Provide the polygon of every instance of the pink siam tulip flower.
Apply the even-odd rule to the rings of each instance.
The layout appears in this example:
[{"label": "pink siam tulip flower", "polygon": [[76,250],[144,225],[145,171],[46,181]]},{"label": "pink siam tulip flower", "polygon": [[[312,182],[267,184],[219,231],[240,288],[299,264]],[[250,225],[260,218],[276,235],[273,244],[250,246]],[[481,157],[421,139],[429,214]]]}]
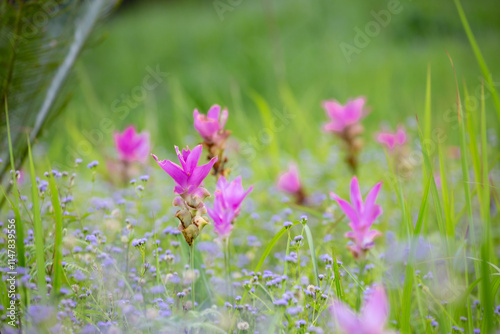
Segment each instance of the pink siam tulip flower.
[{"label": "pink siam tulip flower", "polygon": [[342,105],[336,100],[323,101],[323,107],[326,111],[327,115],[332,120],[324,125],[324,131],[329,132],[342,133],[350,126],[357,124],[365,116],[364,107],[366,101],[364,97],[359,97],[353,100],[348,100],[345,106]]},{"label": "pink siam tulip flower", "polygon": [[226,164],[228,158],[224,157],[225,143],[231,132],[228,130],[223,130],[228,117],[228,113],[227,108],[221,111],[221,107],[219,105],[215,105],[210,108],[207,115],[201,114],[196,108],[193,113],[194,119],[194,126],[203,139],[204,140],[203,145],[209,150],[208,158],[218,157],[218,161],[213,165],[214,175],[217,179],[221,176],[227,176],[229,170],[224,168],[225,162]]},{"label": "pink siam tulip flower", "polygon": [[201,114],[196,108],[193,113],[194,119],[194,126],[202,138],[208,143],[218,143],[225,140],[227,138],[228,132],[223,130],[226,123],[228,117],[228,113],[227,109],[222,110],[222,114],[220,105],[214,105],[208,111],[207,115]]},{"label": "pink siam tulip flower", "polygon": [[207,210],[210,217],[214,222],[215,232],[222,238],[228,238],[233,227],[234,219],[240,214],[241,208],[241,204],[248,194],[253,190],[253,186],[251,186],[245,191],[241,182],[241,176],[239,176],[233,181],[229,183],[223,175],[218,179],[213,208],[208,208]]},{"label": "pink siam tulip flower", "polygon": [[245,191],[242,185],[242,180],[240,175],[234,180],[229,183],[223,175],[217,182],[217,186],[216,193],[219,192],[222,194],[222,198],[224,201],[224,207],[225,207],[233,211],[238,215],[240,214],[241,205],[243,201],[249,193],[253,191],[253,185],[251,186]]},{"label": "pink siam tulip flower", "polygon": [[437,188],[441,188],[442,186],[442,179],[440,174],[434,174],[434,181],[436,185]]},{"label": "pink siam tulip flower", "polygon": [[280,175],[278,179],[277,186],[282,191],[293,194],[299,192],[302,187],[299,172],[296,164],[290,164],[288,170]]},{"label": "pink siam tulip flower", "polygon": [[225,209],[223,205],[224,201],[222,193],[216,191],[214,201],[213,208],[207,208],[208,216],[213,220],[214,224],[214,229],[217,234],[223,239],[229,237],[233,227],[232,223],[236,216],[234,211]]},{"label": "pink siam tulip flower", "polygon": [[198,145],[191,151],[188,146],[181,153],[176,145],[175,147],[181,166],[178,165],[168,160],[161,161],[154,155],[152,155],[157,162],[174,180],[176,185],[173,192],[179,196],[174,199],[173,206],[181,208],[175,213],[180,222],[178,230],[182,232],[185,239],[189,246],[192,246],[194,241],[200,234],[204,227],[209,224],[208,218],[204,216],[207,212],[203,200],[211,194],[208,191],[200,186],[203,181],[209,173],[213,165],[217,161],[217,157],[212,158],[209,163],[198,167],[198,162],[202,152],[202,145]]},{"label": "pink siam tulip flower", "polygon": [[376,230],[370,230],[373,223],[382,212],[380,205],[375,204],[376,199],[380,190],[382,183],[378,183],[369,191],[364,203],[361,195],[357,178],[353,177],[351,182],[350,193],[351,203],[341,198],[332,192],[330,194],[333,199],[336,200],[344,213],[350,221],[349,225],[352,231],[347,232],[345,236],[352,240],[354,244],[349,247],[355,258],[363,257],[369,249],[373,247],[375,238],[381,236],[380,232]]},{"label": "pink siam tulip flower", "polygon": [[280,175],[277,182],[277,187],[281,190],[290,194],[294,195],[298,204],[302,204],[305,200],[305,196],[302,185],[297,165],[292,163],[289,166],[288,170]]},{"label": "pink siam tulip flower", "polygon": [[377,141],[381,144],[385,145],[390,150],[392,150],[396,147],[404,145],[407,139],[407,135],[405,130],[403,126],[399,126],[397,131],[396,133],[386,132],[382,132],[378,133],[377,137]]},{"label": "pink siam tulip flower", "polygon": [[115,132],[114,135],[115,146],[118,152],[119,158],[121,161],[129,163],[136,161],[144,163],[148,156],[150,152],[149,132],[144,132],[140,134],[136,132],[135,126],[128,126],[123,133]]},{"label": "pink siam tulip flower", "polygon": [[324,131],[332,133],[341,139],[345,143],[346,156],[345,160],[353,172],[356,173],[358,168],[358,156],[363,146],[363,140],[359,137],[363,134],[364,129],[360,121],[366,116],[365,103],[366,101],[364,97],[359,97],[352,100],[348,100],[345,106],[341,105],[338,101],[332,100],[323,102],[323,107],[326,111],[327,115],[331,120],[323,127]]},{"label": "pink siam tulip flower", "polygon": [[393,332],[385,329],[386,324],[389,312],[389,306],[385,291],[382,287],[376,287],[362,309],[360,314],[355,314],[350,308],[350,307],[339,301],[335,301],[333,305],[330,307],[330,311],[335,318],[338,325],[343,333],[350,334],[388,334]]},{"label": "pink siam tulip flower", "polygon": [[186,193],[190,194],[198,190],[199,187],[208,174],[209,174],[212,167],[217,160],[217,157],[212,158],[208,164],[197,166],[202,152],[202,145],[197,145],[192,151],[187,147],[180,152],[178,146],[174,146],[181,166],[178,165],[168,160],[159,161],[157,157],[153,154],[154,158],[163,170],[172,177],[177,185],[174,189],[174,192],[179,195]]}]

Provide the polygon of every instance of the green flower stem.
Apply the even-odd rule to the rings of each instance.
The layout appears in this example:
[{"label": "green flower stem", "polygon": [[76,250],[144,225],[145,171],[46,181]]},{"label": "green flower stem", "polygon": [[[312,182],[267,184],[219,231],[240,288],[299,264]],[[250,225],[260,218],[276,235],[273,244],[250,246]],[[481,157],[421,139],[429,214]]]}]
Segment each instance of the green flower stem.
[{"label": "green flower stem", "polygon": [[195,305],[195,283],[196,277],[194,265],[194,254],[195,240],[193,240],[193,242],[191,246],[190,247],[190,266],[192,273],[191,288],[191,292],[192,308],[194,311]]}]

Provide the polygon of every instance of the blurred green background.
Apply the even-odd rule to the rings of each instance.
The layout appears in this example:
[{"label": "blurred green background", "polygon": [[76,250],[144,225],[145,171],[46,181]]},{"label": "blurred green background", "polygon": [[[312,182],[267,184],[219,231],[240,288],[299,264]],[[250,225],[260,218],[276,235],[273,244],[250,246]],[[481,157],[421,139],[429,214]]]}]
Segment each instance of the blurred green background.
[{"label": "blurred green background", "polygon": [[[349,62],[341,50],[341,43],[355,45],[356,29],[365,30],[370,23],[376,22],[372,12],[388,11],[392,1],[317,1],[299,0],[277,1],[222,0],[218,1],[128,1],[99,29],[76,67],[73,88],[74,95],[65,113],[45,133],[41,140],[50,143],[47,149],[51,160],[63,164],[79,156],[87,162],[112,153],[112,132],[132,123],[151,132],[155,152],[170,151],[173,145],[195,144],[198,140],[192,125],[192,114],[194,107],[205,113],[213,103],[228,107],[230,114],[228,126],[243,145],[257,139],[260,154],[282,151],[296,157],[303,148],[309,148],[319,155],[329,146],[320,126],[327,120],[320,103],[326,99],[337,99],[343,103],[350,97],[366,96],[371,113],[364,122],[368,131],[365,136],[367,142],[382,125],[395,126],[423,112],[427,70],[430,66],[432,77],[432,109],[435,126],[449,122],[450,112],[456,102],[453,72],[446,51],[450,53],[456,66],[459,83],[466,82],[472,94],[480,88],[481,74],[474,55],[464,32],[453,1],[396,1],[400,12],[391,15],[389,23],[378,30]],[[463,1],[464,9],[495,81],[499,72],[500,36],[499,5],[495,0]],[[292,115],[284,130],[266,136],[262,131],[273,117],[273,110]],[[161,82],[154,88],[150,72],[157,69],[163,73],[159,77]],[[487,115],[497,124],[492,102],[487,100]]]}]

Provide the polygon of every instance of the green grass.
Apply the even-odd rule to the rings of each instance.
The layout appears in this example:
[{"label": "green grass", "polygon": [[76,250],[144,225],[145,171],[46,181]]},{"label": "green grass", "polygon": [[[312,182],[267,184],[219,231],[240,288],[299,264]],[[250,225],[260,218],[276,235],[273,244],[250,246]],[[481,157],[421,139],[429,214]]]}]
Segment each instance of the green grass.
[{"label": "green grass", "polygon": [[59,193],[54,176],[51,172],[50,174],[49,181],[49,185],[51,192],[51,200],[53,209],[54,229],[54,245],[52,271],[53,288],[52,289],[52,296],[58,296],[62,283],[64,274],[62,266],[62,255],[63,221],[62,211],[60,202]]},{"label": "green grass", "polygon": [[28,138],[28,146],[30,173],[30,177],[32,192],[33,210],[33,224],[35,243],[37,279],[38,290],[43,300],[46,300],[47,288],[45,274],[45,260],[44,233],[40,210],[40,202],[36,178],[36,174],[31,149]]},{"label": "green grass", "polygon": [[[450,122],[454,89],[449,79],[452,74],[445,51],[449,51],[456,63],[458,76],[475,88],[480,86],[475,60],[452,3],[430,4],[403,3],[404,11],[392,17],[391,21],[349,65],[339,46],[341,42],[353,43],[356,27],[363,27],[373,19],[370,13],[388,7],[385,1],[365,3],[360,1],[345,5],[336,2],[310,3],[296,0],[272,4],[272,12],[260,2],[244,1],[220,21],[211,2],[154,2],[124,8],[101,29],[102,33],[83,56],[74,81],[75,95],[66,112],[46,133],[46,139],[53,137],[56,129],[67,128],[67,134],[58,133],[57,140],[51,141],[50,152],[56,163],[64,165],[78,156],[88,160],[104,157],[110,153],[104,147],[112,144],[111,133],[133,123],[151,131],[155,146],[167,148],[187,142],[193,144],[193,138],[185,139],[191,126],[193,109],[207,110],[210,105],[217,103],[227,106],[231,114],[228,124],[236,138],[247,145],[259,137],[259,131],[268,126],[268,118],[259,117],[263,107],[291,113],[294,117],[268,145],[259,145],[258,156],[282,151],[296,159],[300,151],[296,147],[309,147],[319,155],[328,147],[319,128],[325,118],[321,100],[335,98],[343,102],[350,97],[366,95],[372,112],[365,122],[369,137],[383,123],[396,126],[424,110],[426,70],[432,68],[432,87],[435,92],[432,103],[434,125],[443,126]],[[486,3],[464,8],[472,16],[471,27],[477,31],[484,58],[494,79],[500,68],[494,57],[500,50],[496,37],[499,28]],[[113,104],[131,94],[134,88],[144,82],[148,66],[168,73],[167,78],[125,113],[113,111]],[[285,67],[285,75],[280,75],[274,68]],[[276,173],[276,161],[272,161],[271,176]],[[255,161],[249,161],[255,169],[262,166]],[[488,120],[495,115],[487,113]]]}]

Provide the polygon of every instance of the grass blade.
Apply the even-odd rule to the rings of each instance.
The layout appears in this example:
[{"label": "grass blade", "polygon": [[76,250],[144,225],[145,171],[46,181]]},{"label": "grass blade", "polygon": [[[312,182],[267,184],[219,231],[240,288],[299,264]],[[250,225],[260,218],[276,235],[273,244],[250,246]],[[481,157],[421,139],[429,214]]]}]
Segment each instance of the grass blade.
[{"label": "grass blade", "polygon": [[337,294],[337,298],[342,301],[345,302],[344,293],[342,283],[342,278],[340,274],[339,267],[336,257],[334,253],[334,250],[332,249],[333,269],[334,269],[336,290]]},{"label": "grass blade", "polygon": [[16,245],[18,260],[18,265],[21,267],[26,267],[25,253],[24,240],[24,231],[20,214],[19,207],[19,196],[18,185],[16,177],[14,159],[11,136],[10,129],[7,101],[5,101],[5,108],[6,124],[8,137],[10,160],[12,172],[12,178],[14,193],[14,199],[12,202],[12,207],[15,215],[16,223],[15,221],[16,231]]},{"label": "grass blade", "polygon": [[[271,251],[280,239],[287,231],[287,229],[291,228],[296,225],[302,223],[302,221],[294,221],[292,226],[288,227],[283,227],[273,238],[269,243],[264,251],[264,252],[258,262],[254,270],[256,272],[260,271],[261,268]],[[242,302],[244,301],[248,293],[248,290],[246,290],[242,298]]]},{"label": "grass blade", "polygon": [[[438,222],[438,226],[441,236],[445,236],[446,232],[445,231],[445,223],[443,219],[443,211],[439,196],[437,189],[436,183],[435,180],[431,181],[431,189],[430,189],[432,196],[436,212],[436,217]],[[432,171],[432,167],[431,160],[428,154],[421,129],[418,125],[418,131],[423,154],[424,160],[427,170]],[[446,244],[446,249],[448,249],[448,243],[446,238],[441,238],[445,246]]]},{"label": "grass blade", "polygon": [[405,274],[403,293],[401,304],[402,305],[401,322],[401,333],[411,333],[411,326],[410,322],[411,318],[411,297],[413,288],[414,272],[414,258],[418,237],[421,231],[425,214],[430,186],[433,179],[433,174],[431,169],[430,174],[425,189],[419,211],[419,215],[414,229],[412,235],[410,250],[408,261]]},{"label": "grass blade", "polygon": [[[258,262],[255,269],[253,270],[256,272],[260,271],[261,268],[271,251],[279,240],[286,232],[287,231],[287,227],[283,227],[273,238],[269,243],[265,250]],[[300,223],[302,223],[302,221],[294,221],[292,226],[288,227],[289,228],[291,228],[296,225]]]},{"label": "grass blade", "polygon": [[[493,329],[493,302],[491,299],[488,261],[489,257],[488,244],[484,239],[478,240],[474,234],[474,225],[472,203],[472,198],[470,188],[469,170],[467,160],[467,152],[465,126],[462,117],[463,113],[462,113],[458,83],[454,65],[451,56],[448,54],[455,75],[455,79],[457,99],[457,114],[459,125],[460,144],[463,180],[466,205],[468,217],[469,231],[471,232],[473,249],[477,250],[475,246],[479,240],[481,243],[481,254],[482,260],[481,272],[483,279],[480,291],[482,302],[484,306],[484,313],[483,332],[490,333]],[[478,275],[478,271],[476,269],[476,276]],[[485,222],[486,226],[490,225],[486,222]]]},{"label": "grass blade", "polygon": [[[273,160],[271,168],[274,169],[274,173],[278,175],[280,166],[279,161],[279,145],[278,138],[276,138],[276,133],[277,129],[274,120],[271,109],[266,100],[260,95],[256,92],[251,92],[250,95],[258,109],[260,113],[264,126],[260,132],[261,141],[263,146],[269,146],[269,157]],[[262,138],[267,138],[263,141]]]},{"label": "grass blade", "polygon": [[482,276],[485,278],[482,283],[483,288],[484,316],[483,328],[485,333],[489,333],[493,331],[494,327],[493,322],[494,315],[493,310],[494,299],[491,298],[497,294],[491,294],[491,288],[489,276],[490,272],[487,263],[490,263],[491,243],[491,232],[490,209],[490,193],[488,167],[487,149],[486,126],[486,120],[484,98],[484,86],[482,87],[481,110],[481,130],[482,168],[482,175],[481,184],[482,192],[480,188],[477,193],[482,193],[480,206],[481,216],[484,226],[484,237],[482,238],[481,255],[483,262],[481,270],[482,272]]},{"label": "grass blade", "polygon": [[455,4],[463,26],[472,48],[476,58],[484,77],[487,83],[489,91],[491,92],[499,121],[500,123],[500,99],[496,90],[489,70],[483,57],[479,47],[470,27],[464,11],[463,10],[460,0],[454,0]]},{"label": "grass blade", "polygon": [[63,228],[62,209],[60,204],[59,195],[55,180],[53,173],[49,173],[49,186],[51,193],[51,197],[52,205],[54,213],[55,227],[55,235],[53,261],[53,282],[52,295],[54,296],[59,293],[63,278],[62,257],[62,238]]},{"label": "grass blade", "polygon": [[311,231],[308,225],[307,224],[303,226],[306,233],[307,238],[309,247],[310,250],[314,273],[317,286],[320,286],[318,269],[316,255],[314,244],[314,242]]},{"label": "grass blade", "polygon": [[28,155],[30,167],[30,171],[32,195],[33,208],[32,206],[33,216],[34,233],[35,243],[35,255],[37,271],[37,282],[38,290],[42,299],[45,300],[47,295],[47,290],[45,274],[44,242],[44,236],[42,222],[40,212],[40,203],[36,181],[35,167],[34,166],[30,143],[28,137]]}]

